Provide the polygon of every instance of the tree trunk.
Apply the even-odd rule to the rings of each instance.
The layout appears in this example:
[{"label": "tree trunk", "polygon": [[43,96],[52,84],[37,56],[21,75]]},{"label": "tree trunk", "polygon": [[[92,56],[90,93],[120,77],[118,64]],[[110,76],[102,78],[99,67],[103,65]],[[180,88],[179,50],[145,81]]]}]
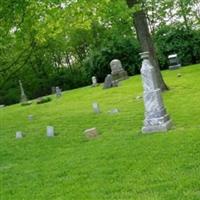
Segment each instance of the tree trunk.
[{"label": "tree trunk", "polygon": [[[140,10],[135,11],[133,14],[134,22],[134,26],[136,30],[137,36],[138,39],[142,50],[144,52],[148,51],[150,55],[150,60],[155,69],[158,85],[162,91],[167,90],[168,90],[168,88],[164,81],[161,73],[160,70],[157,58],[155,53],[155,49],[151,37],[148,26],[146,16],[144,11],[140,9]],[[139,0],[126,0],[128,6],[131,8],[140,2]]]}]

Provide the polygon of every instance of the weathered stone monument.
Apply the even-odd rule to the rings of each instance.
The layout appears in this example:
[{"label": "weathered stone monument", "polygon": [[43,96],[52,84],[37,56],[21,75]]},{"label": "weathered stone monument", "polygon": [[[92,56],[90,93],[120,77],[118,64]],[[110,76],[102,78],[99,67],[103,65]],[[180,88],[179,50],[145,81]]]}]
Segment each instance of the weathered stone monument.
[{"label": "weathered stone monument", "polygon": [[62,93],[61,89],[57,86],[55,87],[56,97],[61,97]]},{"label": "weathered stone monument", "polygon": [[98,103],[94,102],[92,105],[94,113],[99,114],[100,112],[100,108]]},{"label": "weathered stone monument", "polygon": [[178,58],[177,54],[173,54],[168,56],[169,62],[170,64],[169,69],[177,69],[181,67],[181,65]]},{"label": "weathered stone monument", "polygon": [[54,127],[52,126],[47,126],[47,130],[46,128],[47,132],[47,137],[53,137],[54,135]]},{"label": "weathered stone monument", "polygon": [[23,138],[23,135],[21,131],[17,131],[16,134],[16,139],[20,139]]},{"label": "weathered stone monument", "polygon": [[28,99],[27,98],[26,94],[25,94],[23,86],[21,80],[19,80],[19,84],[21,93],[21,98],[20,102],[22,103],[27,102]]},{"label": "weathered stone monument", "polygon": [[124,80],[128,78],[127,72],[123,69],[122,65],[120,60],[116,59],[115,59],[110,62],[111,72],[113,79],[113,80],[117,80],[121,81],[119,80]]},{"label": "weathered stone monument", "polygon": [[95,76],[92,76],[92,87],[96,87],[97,85],[97,80]]},{"label": "weathered stone monument", "polygon": [[156,79],[155,71],[149,60],[149,52],[145,52],[140,54],[142,59],[143,59],[141,71],[141,75],[143,83],[144,92],[143,94],[145,109],[145,116],[144,125],[142,129],[142,133],[161,132],[166,131],[170,128],[172,124],[169,115],[168,115],[164,106],[161,94],[161,91],[158,86]]}]

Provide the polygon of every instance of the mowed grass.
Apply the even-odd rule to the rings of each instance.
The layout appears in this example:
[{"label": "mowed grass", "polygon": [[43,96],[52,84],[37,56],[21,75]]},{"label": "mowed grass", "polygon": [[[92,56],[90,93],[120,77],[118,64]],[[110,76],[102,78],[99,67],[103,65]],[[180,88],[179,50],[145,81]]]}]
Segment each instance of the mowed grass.
[{"label": "mowed grass", "polygon": [[[173,71],[164,71],[163,76],[171,90],[164,93],[163,96],[166,108],[172,119],[174,124],[173,128],[167,133],[144,135],[140,132],[143,122],[144,114],[143,99],[136,100],[135,96],[142,95],[142,88],[140,76],[134,76],[121,83],[120,87],[104,90],[100,86],[95,88],[87,87],[65,92],[61,98],[57,99],[53,96],[53,101],[45,104],[26,106],[15,105],[0,109],[0,135],[1,161],[0,165],[1,177],[1,200],[111,200],[124,200],[128,199],[135,200],[200,200],[200,65],[186,67]],[[93,140],[87,141],[83,135],[84,129],[95,127],[100,131],[100,136]],[[46,125],[54,125],[57,136],[53,138],[46,138]],[[99,102],[102,113],[98,115],[94,114],[91,106],[93,102]],[[26,137],[20,140],[15,140],[15,132],[20,130],[25,133]],[[117,107],[121,113],[111,116],[108,111]],[[33,115],[33,121],[28,121],[28,115]],[[177,73],[181,73],[182,77],[177,77]]]}]

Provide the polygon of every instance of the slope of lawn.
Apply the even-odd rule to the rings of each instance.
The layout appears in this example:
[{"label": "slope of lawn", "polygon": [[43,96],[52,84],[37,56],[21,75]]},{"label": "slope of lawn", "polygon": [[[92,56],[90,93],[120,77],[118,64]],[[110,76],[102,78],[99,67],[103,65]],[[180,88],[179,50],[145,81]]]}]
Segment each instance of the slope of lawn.
[{"label": "slope of lawn", "polygon": [[[49,103],[37,105],[35,103],[29,106],[14,105],[0,109],[0,166],[1,200],[122,200],[130,199],[135,200],[200,200],[200,64],[171,71],[164,71],[163,76],[171,90],[163,94],[165,105],[174,123],[173,129],[167,133],[143,135],[140,131],[142,126],[144,109],[142,99],[137,100],[135,96],[142,95],[142,88],[140,76],[134,76],[121,83],[120,87],[103,90],[101,86],[95,88],[87,87],[65,92],[60,99],[55,98]],[[100,131],[100,136],[93,140],[87,141],[84,136],[83,130],[94,127]],[[54,125],[57,136],[53,138],[46,138],[46,125]],[[102,113],[98,115],[94,114],[91,107],[92,102],[99,102]],[[15,132],[21,130],[27,135],[21,140],[15,140]],[[118,108],[121,112],[113,116],[107,112],[114,108]],[[28,121],[28,115],[33,115],[33,121]],[[179,72],[182,77],[176,77]]]}]

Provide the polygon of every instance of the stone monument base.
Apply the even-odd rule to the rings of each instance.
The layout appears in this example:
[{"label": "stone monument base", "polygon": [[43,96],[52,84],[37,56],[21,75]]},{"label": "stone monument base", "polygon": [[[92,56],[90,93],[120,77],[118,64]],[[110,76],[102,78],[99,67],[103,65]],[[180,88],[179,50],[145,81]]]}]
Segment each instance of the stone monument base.
[{"label": "stone monument base", "polygon": [[161,132],[166,132],[170,129],[172,125],[172,121],[170,119],[164,123],[155,125],[150,125],[150,124],[143,127],[142,129],[142,133],[146,133]]},{"label": "stone monument base", "polygon": [[113,80],[118,80],[119,81],[128,79],[128,75],[126,71],[122,70],[124,71],[120,71],[116,73],[112,73]]}]

